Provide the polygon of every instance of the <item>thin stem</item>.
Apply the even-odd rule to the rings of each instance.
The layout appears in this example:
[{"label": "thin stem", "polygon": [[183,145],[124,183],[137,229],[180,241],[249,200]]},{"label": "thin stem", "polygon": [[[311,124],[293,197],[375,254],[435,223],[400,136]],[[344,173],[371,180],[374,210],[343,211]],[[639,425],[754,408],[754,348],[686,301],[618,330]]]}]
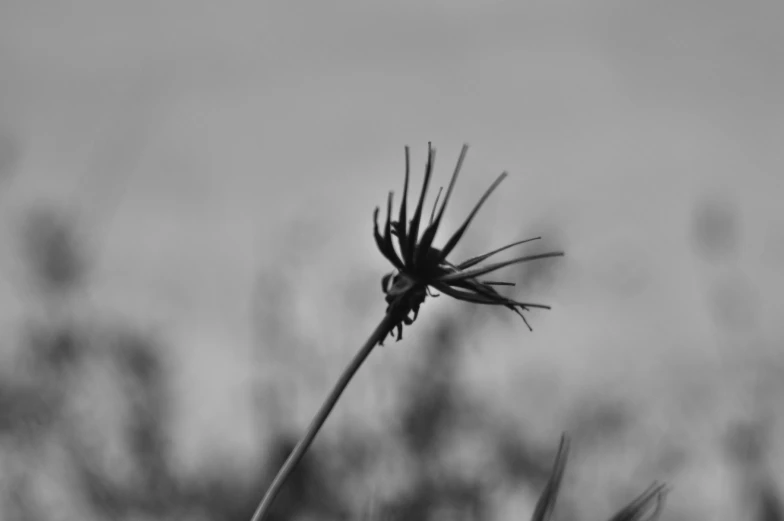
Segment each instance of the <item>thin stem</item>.
[{"label": "thin stem", "polygon": [[289,456],[269,487],[250,521],[261,521],[270,510],[273,502],[285,482],[302,459],[351,380],[375,346],[384,339],[387,335],[400,320],[398,313],[389,312],[384,317],[365,343],[359,350],[345,369],[311,422],[305,434],[300,440]]}]

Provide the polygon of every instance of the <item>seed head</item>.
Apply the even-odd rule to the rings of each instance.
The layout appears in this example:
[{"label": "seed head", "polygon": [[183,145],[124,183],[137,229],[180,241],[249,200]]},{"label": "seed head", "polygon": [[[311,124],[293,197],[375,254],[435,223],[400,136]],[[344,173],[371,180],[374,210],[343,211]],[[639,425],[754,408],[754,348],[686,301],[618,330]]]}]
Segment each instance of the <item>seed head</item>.
[{"label": "seed head", "polygon": [[548,305],[520,302],[506,297],[497,292],[494,286],[515,286],[512,282],[480,280],[482,276],[511,265],[545,258],[563,256],[563,252],[551,252],[515,258],[507,261],[480,265],[485,260],[512,247],[539,239],[538,237],[522,240],[455,264],[448,261],[447,257],[455,248],[478,211],[490,195],[507,175],[504,171],[485,192],[463,223],[453,234],[442,248],[435,248],[433,244],[468,148],[464,145],[442,203],[438,207],[441,191],[440,189],[427,224],[422,223],[423,208],[434,166],[435,150],[428,143],[428,156],[423,185],[413,216],[408,220],[407,201],[410,171],[409,147],[405,147],[405,176],[402,200],[397,221],[392,218],[393,192],[389,193],[387,204],[387,216],[382,235],[378,223],[379,207],[374,212],[374,234],[377,246],[381,252],[396,270],[382,277],[382,290],[386,295],[387,313],[394,313],[401,318],[394,326],[397,330],[397,340],[402,339],[402,326],[412,324],[417,317],[420,306],[430,293],[431,288],[456,299],[478,304],[503,306],[517,313],[531,330],[523,312],[532,308],[551,309]]}]

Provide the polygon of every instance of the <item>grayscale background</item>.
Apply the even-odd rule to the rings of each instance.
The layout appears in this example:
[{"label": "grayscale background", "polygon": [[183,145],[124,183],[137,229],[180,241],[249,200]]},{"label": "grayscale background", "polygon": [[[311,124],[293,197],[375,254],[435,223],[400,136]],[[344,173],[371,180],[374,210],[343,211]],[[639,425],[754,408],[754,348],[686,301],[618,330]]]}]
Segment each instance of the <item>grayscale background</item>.
[{"label": "grayscale background", "polygon": [[351,385],[299,473],[280,499],[274,519],[528,519],[548,473],[562,431],[571,435],[572,449],[555,519],[604,520],[657,479],[672,486],[663,520],[783,521],[779,499],[784,486],[784,303],[784,211],[781,206],[784,157],[784,4],[759,0],[481,2],[468,0],[376,2],[0,0],[0,517],[4,520],[248,520],[264,488],[352,354],[385,311],[379,280],[389,269],[372,240],[371,211],[402,185],[404,144],[412,147],[415,187],[421,180],[429,140],[437,147],[436,183],[447,182],[463,142],[471,147],[444,225],[453,230],[501,170],[511,174],[479,215],[454,257],[467,257],[524,237],[544,235],[521,252],[565,249],[567,257],[506,269],[518,298],[551,304],[552,311],[531,313],[532,333],[508,310],[479,308],[445,298],[428,300],[402,342],[377,349]]}]

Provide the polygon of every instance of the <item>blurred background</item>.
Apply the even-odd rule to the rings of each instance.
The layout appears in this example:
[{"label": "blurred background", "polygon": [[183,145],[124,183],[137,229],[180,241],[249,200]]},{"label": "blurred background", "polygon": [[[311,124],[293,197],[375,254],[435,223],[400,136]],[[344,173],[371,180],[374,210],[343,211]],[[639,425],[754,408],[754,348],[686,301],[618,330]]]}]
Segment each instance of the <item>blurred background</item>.
[{"label": "blurred background", "polygon": [[503,169],[511,175],[476,219],[454,257],[467,257],[515,240],[542,234],[545,239],[520,248],[529,253],[564,248],[568,257],[509,268],[516,298],[553,305],[552,312],[531,312],[532,334],[511,312],[430,298],[403,341],[377,349],[349,388],[308,457],[277,502],[274,519],[528,520],[564,430],[574,442],[555,519],[606,519],[656,479],[672,486],[663,520],[782,521],[784,377],[784,211],[781,204],[784,131],[783,3],[760,0],[489,2],[466,1],[202,2],[0,0],[0,517],[4,520],[245,520],[348,359],[370,333],[385,310],[379,279],[389,268],[372,243],[371,211],[402,185],[404,145],[411,145],[416,186],[422,177],[428,140],[437,148],[436,183],[446,183],[464,141],[472,145],[443,228],[455,229],[482,192]]}]

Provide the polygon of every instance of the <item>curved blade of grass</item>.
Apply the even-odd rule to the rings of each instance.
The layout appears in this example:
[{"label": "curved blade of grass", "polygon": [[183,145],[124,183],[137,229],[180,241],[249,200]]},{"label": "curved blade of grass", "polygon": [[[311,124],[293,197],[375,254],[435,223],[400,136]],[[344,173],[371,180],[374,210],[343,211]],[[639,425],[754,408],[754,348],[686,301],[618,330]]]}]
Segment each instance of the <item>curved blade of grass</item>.
[{"label": "curved blade of grass", "polygon": [[615,514],[609,521],[655,521],[661,513],[668,490],[667,486],[663,484],[654,483],[639,496],[628,505]]},{"label": "curved blade of grass", "polygon": [[569,440],[563,433],[559,446],[551,474],[545,487],[536,505],[531,521],[549,521],[552,515],[556,502],[565,469],[569,448]]},{"label": "curved blade of grass", "polygon": [[469,259],[456,266],[460,270],[469,268],[487,259],[492,256],[504,251],[515,246],[541,239],[541,236],[537,237],[531,238],[512,243],[492,251]]}]

